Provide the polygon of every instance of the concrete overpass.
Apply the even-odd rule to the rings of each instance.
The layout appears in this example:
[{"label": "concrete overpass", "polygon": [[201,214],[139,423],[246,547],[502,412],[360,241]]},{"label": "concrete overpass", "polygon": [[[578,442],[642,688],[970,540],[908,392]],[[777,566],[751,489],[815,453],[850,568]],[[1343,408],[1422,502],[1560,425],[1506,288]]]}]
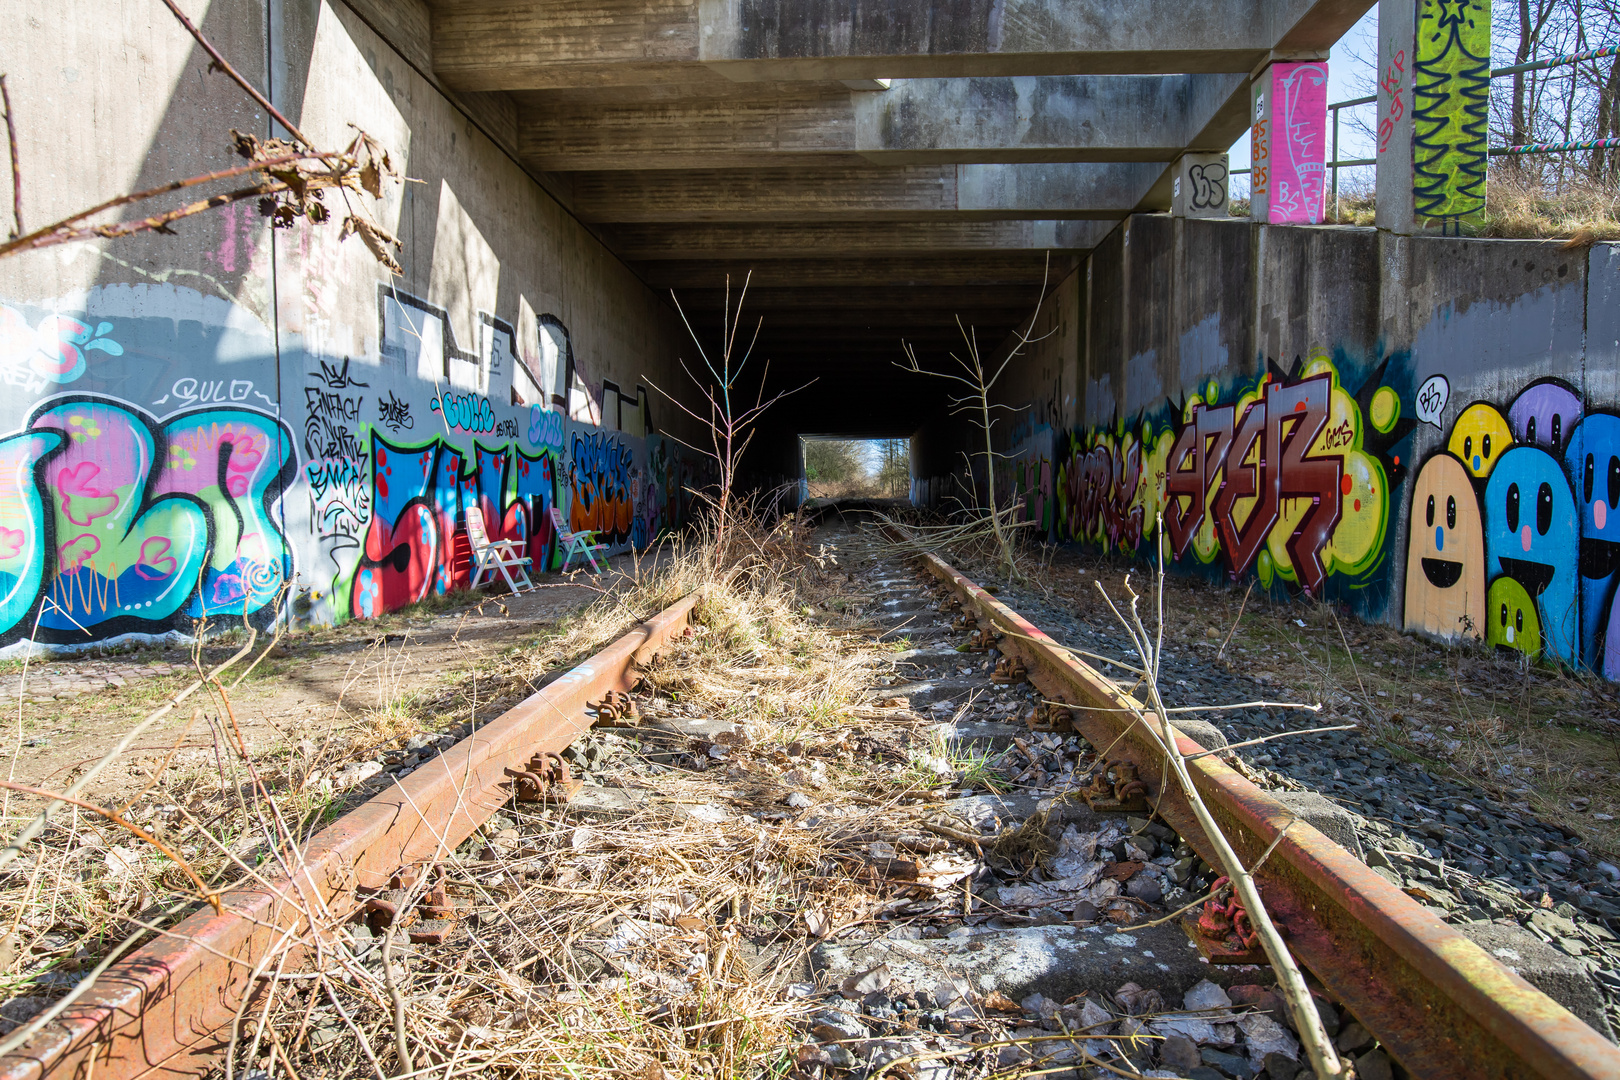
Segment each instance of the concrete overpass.
[{"label": "concrete overpass", "polygon": [[[431,0],[427,26],[403,26],[379,5],[356,4],[380,28],[416,42],[419,60],[443,86],[503,127],[521,161],[651,287],[675,290],[700,333],[716,333],[724,279],[754,272],[748,312],[765,320],[761,346],[784,384],[860,370],[870,400],[887,400],[897,434],[917,417],[893,415],[892,402],[934,398],[932,390],[892,368],[902,334],[936,359],[959,337],[958,314],[993,346],[1034,309],[1043,278],[1054,285],[1128,213],[1170,209],[1173,165],[1187,152],[1223,152],[1248,126],[1251,74],[1272,58],[1319,58],[1371,6],[1362,0],[1289,0],[1192,6],[1163,0],[1087,5],[1050,0],[831,2],[812,0],[587,0],[541,3],[486,0]],[[801,404],[824,414],[840,395],[812,392]]]}]

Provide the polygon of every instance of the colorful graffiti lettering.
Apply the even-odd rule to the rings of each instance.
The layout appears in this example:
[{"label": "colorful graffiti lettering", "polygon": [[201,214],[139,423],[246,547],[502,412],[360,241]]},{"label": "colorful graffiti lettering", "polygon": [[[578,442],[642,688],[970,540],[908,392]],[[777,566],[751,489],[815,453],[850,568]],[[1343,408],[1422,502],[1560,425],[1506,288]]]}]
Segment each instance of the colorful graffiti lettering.
[{"label": "colorful graffiti lettering", "polygon": [[571,493],[570,525],[572,530],[591,530],[598,533],[602,542],[614,544],[629,541],[635,515],[632,493],[633,454],[617,433],[605,431],[575,432],[571,438],[569,470]]},{"label": "colorful graffiti lettering", "polygon": [[369,617],[469,584],[465,560],[456,559],[456,537],[464,531],[464,511],[471,506],[480,510],[492,540],[511,540],[529,550],[537,565],[547,565],[553,538],[548,512],[555,499],[556,462],[552,455],[531,456],[516,447],[491,448],[475,442],[470,462],[464,451],[440,437],[409,447],[394,444],[371,432],[372,515],[350,594],[350,611],[356,617]]},{"label": "colorful graffiti lettering", "polygon": [[1413,161],[1415,210],[1420,217],[1454,218],[1477,213],[1484,208],[1487,154],[1487,130],[1490,78],[1490,0],[1420,0],[1417,23],[1413,94]]},{"label": "colorful graffiti lettering", "polygon": [[104,321],[92,326],[73,318],[54,314],[46,316],[31,328],[22,315],[10,306],[0,306],[0,375],[8,384],[39,392],[53,385],[73,382],[83,375],[87,366],[86,353],[94,349],[115,357],[124,354],[123,345],[110,337],[114,324]]},{"label": "colorful graffiti lettering", "polygon": [[161,422],[129,403],[92,394],[50,399],[34,410],[25,430],[0,442],[0,455],[7,466],[0,496],[0,630],[9,642],[31,635],[36,607],[40,641],[69,642],[121,633],[162,631],[194,618],[254,615],[271,609],[292,576],[293,556],[272,510],[295,472],[291,432],[279,420],[244,407],[214,406],[183,412]]},{"label": "colorful graffiti lettering", "polygon": [[1138,555],[1162,513],[1167,557],[1184,564],[1218,566],[1230,580],[1255,572],[1264,586],[1282,585],[1321,597],[1335,579],[1352,588],[1366,580],[1382,559],[1394,486],[1404,473],[1388,452],[1416,423],[1400,415],[1399,396],[1382,384],[1382,365],[1353,394],[1339,384],[1340,362],[1320,354],[1286,372],[1273,365],[1259,380],[1224,391],[1213,381],[1165,409],[1166,416],[1073,433],[1058,465],[1056,537]]}]

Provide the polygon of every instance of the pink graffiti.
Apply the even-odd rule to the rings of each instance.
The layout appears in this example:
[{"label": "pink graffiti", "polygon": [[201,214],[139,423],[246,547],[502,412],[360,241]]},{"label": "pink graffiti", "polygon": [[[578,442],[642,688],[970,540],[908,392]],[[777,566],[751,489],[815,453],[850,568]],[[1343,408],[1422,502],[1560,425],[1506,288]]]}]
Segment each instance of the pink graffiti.
[{"label": "pink graffiti", "polygon": [[70,573],[77,570],[93,557],[100,549],[100,542],[93,534],[83,533],[71,540],[59,550],[59,567],[61,573]]},{"label": "pink graffiti", "polygon": [[1323,213],[1325,168],[1327,71],[1325,63],[1280,63],[1272,65],[1273,108],[1278,112],[1272,140],[1270,222],[1321,223]]},{"label": "pink graffiti", "polygon": [[26,534],[21,530],[15,530],[0,526],[0,560],[9,560],[21,555],[26,538]]},{"label": "pink graffiti", "polygon": [[92,483],[102,470],[95,462],[81,461],[77,465],[59,470],[57,481],[62,511],[74,525],[89,526],[96,518],[105,516],[118,507],[119,500],[116,492],[101,489]]},{"label": "pink graffiti", "polygon": [[153,537],[145,540],[140,548],[139,560],[135,568],[136,574],[148,580],[160,580],[173,574],[177,568],[177,561],[168,555],[170,548],[170,540],[160,537]]}]

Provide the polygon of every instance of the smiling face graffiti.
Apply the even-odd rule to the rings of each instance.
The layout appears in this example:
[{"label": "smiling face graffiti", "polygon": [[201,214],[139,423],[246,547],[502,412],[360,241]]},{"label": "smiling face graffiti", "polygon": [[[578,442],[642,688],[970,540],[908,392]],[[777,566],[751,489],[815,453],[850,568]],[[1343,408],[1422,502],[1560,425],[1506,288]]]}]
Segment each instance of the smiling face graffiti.
[{"label": "smiling face graffiti", "polygon": [[1535,604],[1529,593],[1514,579],[1503,576],[1491,585],[1488,601],[1487,639],[1490,644],[1523,652],[1533,659],[1540,656],[1542,648],[1541,632]]},{"label": "smiling face graffiti", "polygon": [[1567,663],[1574,663],[1577,632],[1576,567],[1579,537],[1574,500],[1562,469],[1551,455],[1536,447],[1518,446],[1501,455],[1491,472],[1484,499],[1487,563],[1493,587],[1501,576],[1515,580],[1535,602],[1546,654]]},{"label": "smiling face graffiti", "polygon": [[1489,477],[1496,462],[1513,445],[1514,439],[1507,422],[1496,408],[1486,403],[1474,403],[1463,411],[1455,422],[1447,449],[1462,462],[1471,474],[1477,477]]},{"label": "smiling face graffiti", "polygon": [[1462,462],[1442,451],[1424,464],[1413,487],[1405,592],[1405,626],[1449,640],[1465,636],[1480,638],[1486,618],[1484,530],[1469,475]]},{"label": "smiling face graffiti", "polygon": [[1544,380],[1528,387],[1520,393],[1508,410],[1508,417],[1513,436],[1518,443],[1539,446],[1556,455],[1561,454],[1582,414],[1580,399],[1567,385],[1555,380]]}]

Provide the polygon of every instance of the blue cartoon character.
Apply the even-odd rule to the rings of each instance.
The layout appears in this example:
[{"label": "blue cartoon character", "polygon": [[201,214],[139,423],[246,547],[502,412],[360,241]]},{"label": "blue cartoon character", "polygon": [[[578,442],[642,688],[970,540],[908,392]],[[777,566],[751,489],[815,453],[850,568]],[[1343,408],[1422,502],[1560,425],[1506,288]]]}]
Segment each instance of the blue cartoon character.
[{"label": "blue cartoon character", "polygon": [[1620,644],[1609,630],[1620,571],[1620,429],[1620,416],[1596,412],[1581,420],[1569,438],[1563,464],[1574,489],[1580,532],[1579,566],[1581,663],[1612,678],[1620,677]]},{"label": "blue cartoon character", "polygon": [[1545,655],[1573,665],[1578,629],[1577,595],[1579,528],[1573,495],[1559,462],[1545,451],[1533,446],[1516,446],[1503,453],[1492,468],[1483,501],[1488,574],[1493,584],[1502,575],[1515,580],[1535,602]]}]

